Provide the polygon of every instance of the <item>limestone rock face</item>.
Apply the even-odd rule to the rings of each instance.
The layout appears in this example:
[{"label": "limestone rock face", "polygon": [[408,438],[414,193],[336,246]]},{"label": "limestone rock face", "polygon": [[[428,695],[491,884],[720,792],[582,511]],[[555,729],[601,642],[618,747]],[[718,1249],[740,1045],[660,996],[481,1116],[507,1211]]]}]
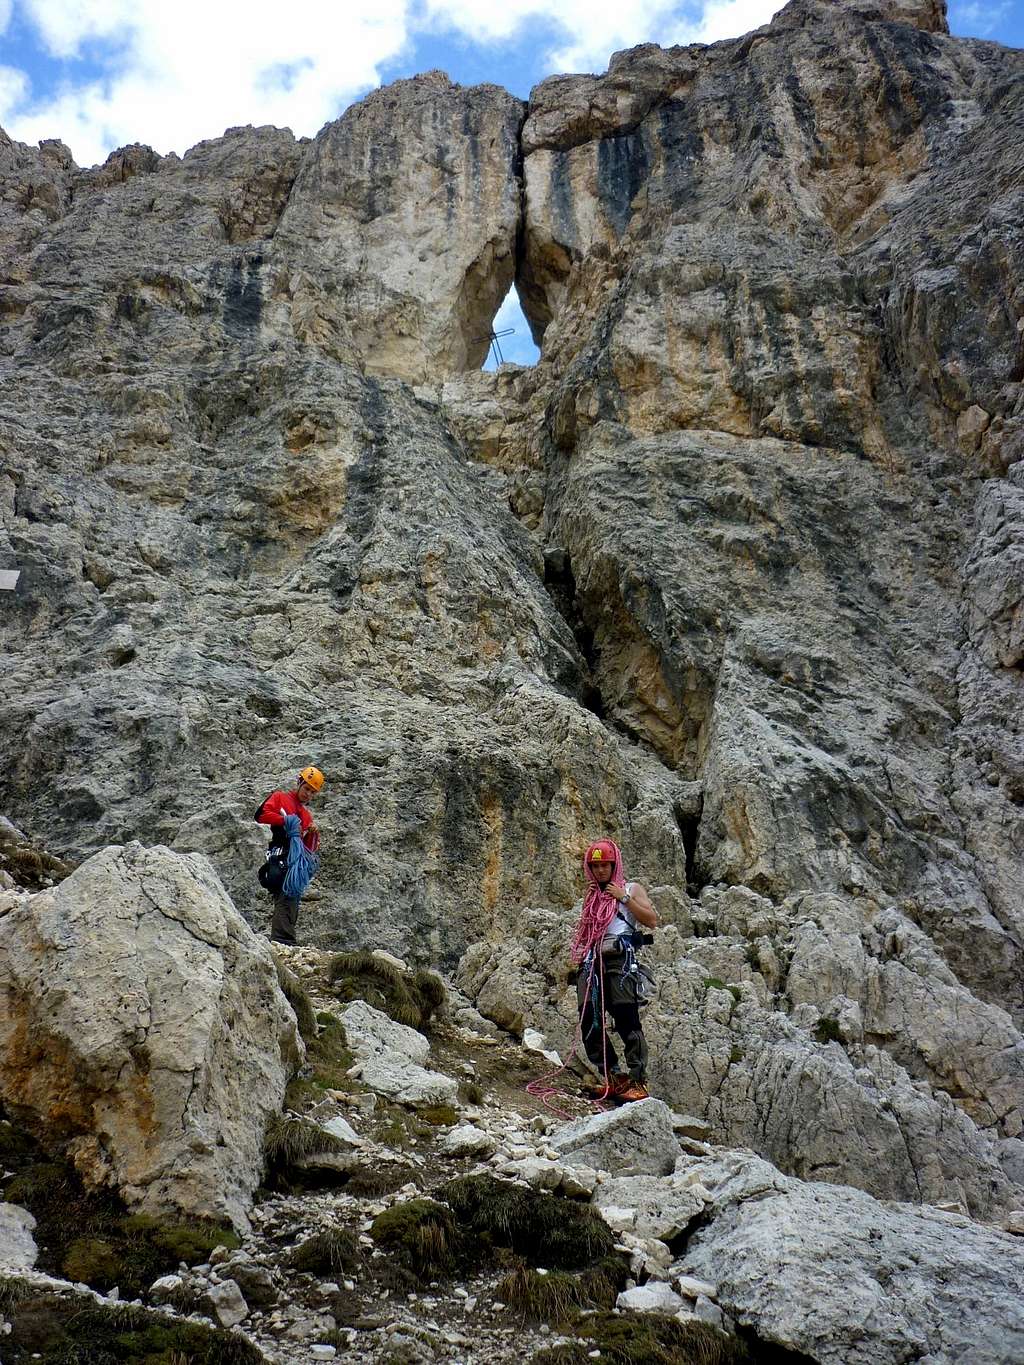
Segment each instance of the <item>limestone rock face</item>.
[{"label": "limestone rock face", "polygon": [[523,104],[495,85],[461,89],[438,70],[374,92],[319,134],[304,160],[280,225],[278,240],[289,258],[286,288],[294,326],[312,341],[337,333],[371,373],[395,375],[416,384],[443,374],[479,368],[488,351],[490,322],[513,280],[519,212],[518,134],[524,113]]},{"label": "limestone rock face", "polygon": [[398,1102],[410,1104],[435,1103],[453,1103],[457,1097],[457,1083],[449,1077],[426,1069],[422,1064],[428,1059],[430,1042],[417,1030],[393,1021],[385,1014],[362,1001],[353,1001],[340,1014],[352,1051],[361,1063],[360,1079],[370,1088]]},{"label": "limestone rock face", "polygon": [[[689,909],[688,938],[675,926],[665,927],[644,958],[659,980],[658,1000],[644,1012],[652,1088],[678,1108],[708,1122],[713,1140],[755,1149],[794,1174],[858,1186],[881,1198],[955,1203],[983,1218],[1018,1206],[1024,1189],[1021,1100],[1024,1096],[1024,1042],[1006,1011],[978,1000],[959,983],[926,934],[891,906],[879,912],[868,902],[821,894],[793,896],[779,905],[744,888],[708,889]],[[458,982],[487,1016],[518,1031],[536,1025],[567,1057],[575,1034],[575,990],[566,984],[555,946],[566,934],[567,920],[534,915],[534,933],[502,943],[473,945],[463,958]]]},{"label": "limestone rock face", "polygon": [[7,1269],[32,1269],[39,1253],[33,1235],[37,1222],[28,1210],[7,1202],[0,1202],[0,1267]]},{"label": "limestone rock face", "polygon": [[280,1109],[286,1081],[304,1052],[293,1014],[280,990],[272,955],[237,914],[206,858],[133,844],[95,854],[55,889],[29,897],[0,921],[0,1095],[5,1106],[49,1145],[65,1148],[89,1185],[114,1185],[132,1208],[229,1220],[241,1228],[263,1169],[262,1142],[266,1119]]},{"label": "limestone rock face", "polygon": [[[265,835],[250,819],[258,800],[312,760],[329,776],[318,806],[324,866],[302,908],[299,934],[326,947],[383,947],[413,962],[454,968],[476,1007],[507,1029],[538,1028],[561,1049],[574,1034],[563,960],[587,840],[612,834],[665,916],[653,957],[664,991],[650,1015],[653,1083],[724,1141],[744,1143],[801,1177],[850,1182],[888,1199],[956,1202],[980,1217],[1021,1205],[1024,1186],[1024,764],[1021,600],[1024,269],[1022,53],[948,35],[941,0],[794,0],[757,32],[724,44],[621,52],[604,75],[555,77],[522,103],[492,86],[462,91],[437,72],[376,92],[308,142],[276,129],[235,129],[176,158],[131,145],[84,172],[59,141],[29,149],[0,136],[0,560],[23,571],[17,592],[0,595],[0,805],[36,844],[73,859],[135,838],[207,855],[245,915],[262,927],[269,908],[253,877]],[[537,366],[476,375],[494,310],[513,276],[544,354]]]},{"label": "limestone rock face", "polygon": [[1024,1248],[1009,1234],[980,1226],[956,1215],[902,1205],[884,1206],[865,1194],[832,1185],[803,1183],[774,1176],[770,1185],[741,1154],[730,1154],[721,1164],[710,1163],[702,1175],[715,1194],[713,1221],[696,1235],[684,1261],[685,1271],[715,1281],[721,1307],[763,1337],[804,1353],[825,1365],[870,1365],[911,1355],[939,1362],[969,1361],[997,1365],[1019,1358],[1024,1348]]}]

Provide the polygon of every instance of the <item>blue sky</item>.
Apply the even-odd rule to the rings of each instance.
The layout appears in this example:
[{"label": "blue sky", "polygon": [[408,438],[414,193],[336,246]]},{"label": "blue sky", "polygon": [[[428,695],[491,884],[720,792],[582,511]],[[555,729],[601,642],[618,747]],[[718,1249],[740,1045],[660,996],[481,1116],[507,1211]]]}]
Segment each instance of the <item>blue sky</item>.
[{"label": "blue sky", "polygon": [[[237,123],[273,123],[310,136],[373,86],[438,66],[463,85],[492,80],[523,97],[542,78],[560,71],[603,71],[612,52],[642,42],[708,42],[739,35],[768,21],[781,0],[287,0],[43,0],[0,0],[0,124],[13,138],[32,143],[44,137],[62,137],[81,166],[93,164],[127,141],[145,141],[161,153],[178,152]],[[1024,0],[949,0],[951,31],[1024,48]],[[516,334],[502,342],[505,358],[528,361],[536,357],[525,324],[510,303],[499,315],[494,327],[516,326]]]}]

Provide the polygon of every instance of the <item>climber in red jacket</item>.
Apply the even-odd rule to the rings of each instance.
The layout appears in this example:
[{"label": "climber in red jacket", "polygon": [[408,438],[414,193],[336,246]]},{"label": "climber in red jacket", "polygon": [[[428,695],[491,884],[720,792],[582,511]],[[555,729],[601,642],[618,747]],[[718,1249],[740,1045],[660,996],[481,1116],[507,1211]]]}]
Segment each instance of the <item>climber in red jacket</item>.
[{"label": "climber in red jacket", "polygon": [[271,941],[288,945],[296,945],[295,931],[297,924],[300,897],[288,897],[283,894],[284,870],[289,847],[288,817],[297,817],[304,847],[314,854],[319,846],[319,832],[306,803],[314,798],[324,786],[324,776],[319,769],[310,764],[299,773],[296,786],[292,791],[277,790],[266,798],[256,812],[256,820],[271,827],[271,837],[267,861],[259,879],[273,895],[274,909],[271,931]]}]

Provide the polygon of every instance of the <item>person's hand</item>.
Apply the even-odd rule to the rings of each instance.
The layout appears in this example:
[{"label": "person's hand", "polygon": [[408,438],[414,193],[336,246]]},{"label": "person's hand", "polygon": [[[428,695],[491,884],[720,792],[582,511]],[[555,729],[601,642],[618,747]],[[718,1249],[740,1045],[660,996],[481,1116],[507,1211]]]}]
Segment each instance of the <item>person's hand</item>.
[{"label": "person's hand", "polygon": [[318,832],[318,828],[315,822],[311,819],[308,824],[306,828],[307,832]]},{"label": "person's hand", "polygon": [[624,887],[610,881],[605,888],[618,902],[623,902],[628,898]]}]

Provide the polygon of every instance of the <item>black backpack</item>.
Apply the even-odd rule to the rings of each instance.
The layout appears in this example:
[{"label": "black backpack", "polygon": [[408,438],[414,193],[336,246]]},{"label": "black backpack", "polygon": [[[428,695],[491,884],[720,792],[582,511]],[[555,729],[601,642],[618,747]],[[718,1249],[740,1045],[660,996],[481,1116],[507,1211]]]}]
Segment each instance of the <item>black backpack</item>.
[{"label": "black backpack", "polygon": [[[278,831],[276,827],[271,827],[272,837],[265,860],[260,866],[257,872],[257,877],[261,886],[273,895],[282,891],[287,872],[288,845],[286,840],[282,843],[277,840]],[[255,813],[254,818],[259,821],[269,796],[261,802]]]}]

